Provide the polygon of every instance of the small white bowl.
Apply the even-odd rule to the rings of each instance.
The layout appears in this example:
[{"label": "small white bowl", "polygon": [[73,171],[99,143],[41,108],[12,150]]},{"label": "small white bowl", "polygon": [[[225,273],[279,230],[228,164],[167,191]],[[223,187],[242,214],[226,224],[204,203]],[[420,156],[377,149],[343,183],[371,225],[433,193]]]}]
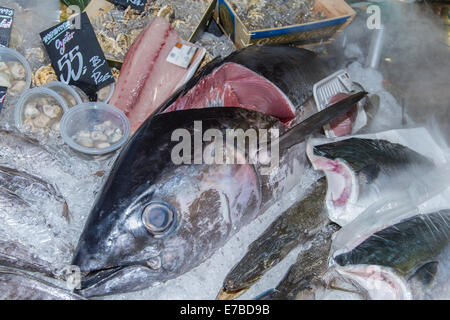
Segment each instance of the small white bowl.
[{"label": "small white bowl", "polygon": [[[83,103],[72,108],[67,112],[63,116],[60,127],[61,132],[61,136],[66,143],[74,150],[88,155],[102,155],[110,153],[118,149],[124,145],[128,139],[130,132],[130,125],[128,119],[122,111],[114,106],[99,102],[90,102],[86,103]],[[118,141],[105,148],[90,147],[84,146],[75,141],[73,137],[83,131],[90,134],[99,129],[94,129],[94,126],[98,126],[103,124],[107,121],[110,121],[113,125],[121,130],[122,136]]]},{"label": "small white bowl", "polygon": [[[9,62],[14,61],[18,62],[22,64],[26,71],[26,75],[24,80],[26,84],[23,90],[14,96],[18,96],[22,93],[29,88],[30,88],[32,79],[32,73],[31,68],[28,62],[23,55],[22,55],[18,52],[16,50],[4,47],[0,47],[0,62]],[[8,94],[11,95],[10,91]]]},{"label": "small white bowl", "polygon": [[[82,103],[84,103],[83,102],[80,96],[74,88],[62,82],[58,81],[52,81],[47,83],[42,86],[43,87],[50,89],[54,91],[62,97],[65,101],[68,108],[70,108]],[[74,103],[71,103],[66,97],[66,95],[73,97]]]},{"label": "small white bowl", "polygon": [[[36,99],[43,98],[47,98],[54,99],[61,108],[63,114],[68,111],[68,108],[66,104],[64,99],[58,94],[54,91],[47,88],[38,87],[30,89],[23,92],[20,97],[16,105],[15,110],[14,119],[16,128],[20,131],[26,131],[24,125],[25,118],[24,113],[24,109],[28,103]],[[62,121],[62,114],[57,120],[53,120],[60,122]]]}]

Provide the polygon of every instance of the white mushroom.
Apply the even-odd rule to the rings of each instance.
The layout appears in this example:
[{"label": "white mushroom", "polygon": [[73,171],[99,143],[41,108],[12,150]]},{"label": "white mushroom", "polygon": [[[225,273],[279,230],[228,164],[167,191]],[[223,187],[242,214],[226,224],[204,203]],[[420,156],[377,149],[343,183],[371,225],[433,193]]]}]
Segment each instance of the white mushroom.
[{"label": "white mushroom", "polygon": [[106,126],[103,124],[98,124],[93,126],[93,130],[99,132],[104,132],[106,130]]},{"label": "white mushroom", "polygon": [[2,72],[8,70],[9,70],[7,64],[5,62],[1,61],[0,64],[0,72]]},{"label": "white mushroom", "polygon": [[51,127],[52,130],[59,133],[60,131],[60,122],[58,121],[59,122],[55,122]]},{"label": "white mushroom", "polygon": [[34,126],[33,119],[29,118],[26,118],[23,122],[24,129],[28,131],[31,130]]},{"label": "white mushroom", "polygon": [[7,87],[7,88],[11,87],[11,83],[10,78],[5,72],[0,72],[0,86]]},{"label": "white mushroom", "polygon": [[25,107],[24,114],[25,118],[33,118],[37,117],[40,113],[38,109],[36,107],[36,103],[28,103]]},{"label": "white mushroom", "polygon": [[26,75],[26,70],[22,64],[18,62],[16,62],[11,65],[10,70],[12,75],[15,80],[21,80],[25,79]]},{"label": "white mushroom", "polygon": [[105,87],[101,89],[97,92],[99,102],[100,101],[105,101],[108,96],[110,90],[110,86],[106,86],[108,87]]},{"label": "white mushroom", "polygon": [[101,142],[96,144],[96,148],[101,149],[107,148],[111,146],[110,145],[108,142]]},{"label": "white mushroom", "polygon": [[108,138],[103,132],[99,131],[93,131],[91,134],[92,141],[93,140],[99,142],[107,142],[108,140]]},{"label": "white mushroom", "polygon": [[51,120],[49,117],[44,114],[40,114],[40,115],[36,117],[33,121],[35,127],[39,128],[43,128],[48,126],[50,124]]},{"label": "white mushroom", "polygon": [[22,80],[19,81],[18,81],[10,88],[10,92],[12,95],[16,95],[23,91],[26,86],[26,82]]},{"label": "white mushroom", "polygon": [[78,132],[78,138],[89,138],[90,140],[90,132],[86,130],[81,130],[83,131]]},{"label": "white mushroom", "polygon": [[82,137],[78,137],[76,140],[76,142],[80,145],[85,147],[90,148],[94,146],[93,142],[90,138]]},{"label": "white mushroom", "polygon": [[49,117],[53,119],[56,118],[61,115],[62,111],[61,107],[57,105],[44,105],[43,108],[44,113]]},{"label": "white mushroom", "polygon": [[111,142],[114,143],[118,142],[122,137],[122,135],[118,134],[114,134],[111,138]]}]

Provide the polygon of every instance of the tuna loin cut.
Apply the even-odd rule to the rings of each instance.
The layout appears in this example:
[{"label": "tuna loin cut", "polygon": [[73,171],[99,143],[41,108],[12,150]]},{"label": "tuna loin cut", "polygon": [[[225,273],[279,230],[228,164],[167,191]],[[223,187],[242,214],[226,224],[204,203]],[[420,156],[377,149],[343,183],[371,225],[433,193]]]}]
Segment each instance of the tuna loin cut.
[{"label": "tuna loin cut", "polygon": [[190,90],[184,96],[180,96],[165,112],[187,109],[209,107],[229,106],[234,107],[240,107],[257,111],[276,117],[285,122],[292,120],[295,116],[295,108],[285,94],[275,85],[270,81],[245,67],[236,63],[228,62],[215,69],[212,73],[202,79]]},{"label": "tuna loin cut", "polygon": [[113,96],[110,101],[111,104],[121,109],[129,118],[132,132],[136,131],[142,123],[150,115],[173,93],[188,80],[198,66],[205,53],[204,49],[197,46],[197,51],[190,65],[187,69],[166,61],[169,54],[177,43],[191,46],[195,46],[181,39],[176,32],[166,20],[157,17],[145,28],[130,48],[123,63]]}]

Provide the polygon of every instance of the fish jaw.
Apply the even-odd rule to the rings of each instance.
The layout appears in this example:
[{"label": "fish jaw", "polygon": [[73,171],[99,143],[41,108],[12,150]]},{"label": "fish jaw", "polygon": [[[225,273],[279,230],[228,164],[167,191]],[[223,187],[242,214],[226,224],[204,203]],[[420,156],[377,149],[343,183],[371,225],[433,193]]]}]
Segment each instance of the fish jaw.
[{"label": "fish jaw", "polygon": [[250,289],[248,288],[244,288],[239,290],[233,291],[229,291],[223,287],[222,287],[218,294],[216,298],[216,300],[232,300],[236,299],[241,296]]},{"label": "fish jaw", "polygon": [[159,283],[158,280],[160,276],[160,273],[145,266],[139,265],[133,265],[133,266],[113,268],[114,269],[100,271],[92,274],[81,282],[81,288],[75,291],[77,293],[84,297],[88,298],[100,296],[104,296],[141,290],[151,287]]},{"label": "fish jaw", "polygon": [[349,207],[358,201],[359,193],[359,185],[357,175],[345,161],[341,159],[332,160],[315,154],[314,151],[314,146],[308,141],[307,148],[307,155],[315,170],[321,170],[325,173],[327,180],[327,192],[325,202],[328,209],[330,220],[342,226],[347,224],[355,219],[360,213],[357,209],[356,211],[353,205],[351,209]]},{"label": "fish jaw", "polygon": [[354,285],[368,298],[372,300],[412,300],[412,294],[409,287],[404,279],[396,273],[393,269],[375,265],[350,265],[352,266],[339,267],[341,266],[336,267],[326,275],[327,282],[332,282],[329,280],[339,278]]}]

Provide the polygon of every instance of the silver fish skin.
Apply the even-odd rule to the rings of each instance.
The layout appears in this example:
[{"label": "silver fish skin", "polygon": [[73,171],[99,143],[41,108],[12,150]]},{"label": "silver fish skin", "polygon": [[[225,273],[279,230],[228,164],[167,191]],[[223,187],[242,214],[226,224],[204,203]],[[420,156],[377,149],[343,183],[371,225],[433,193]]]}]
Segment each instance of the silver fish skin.
[{"label": "silver fish skin", "polygon": [[3,166],[0,166],[0,190],[7,190],[12,194],[16,195],[29,205],[33,204],[36,206],[40,206],[43,201],[52,201],[61,203],[62,207],[62,214],[67,221],[70,222],[70,214],[67,202],[66,201],[63,196],[56,187],[44,180],[36,176],[11,168]]},{"label": "silver fish skin", "polygon": [[[240,108],[224,107],[175,111],[157,115],[148,119],[135,134],[122,151],[94,206],[80,239],[73,261],[87,276],[79,292],[85,296],[105,295],[147,288],[153,284],[171,279],[188,271],[208,258],[242,227],[264,212],[273,203],[298,183],[306,168],[304,139],[333,118],[354,106],[354,99],[362,99],[366,93],[362,92],[352,96],[309,118],[290,130],[288,140],[282,140],[286,127],[278,120],[258,112]],[[183,128],[190,138],[202,131],[195,128],[194,121],[201,121],[203,133],[210,129],[223,133],[230,129],[257,130],[279,128],[281,140],[288,148],[282,150],[279,166],[265,175],[260,174],[258,166],[245,162],[231,165],[223,164],[174,164],[171,152],[176,144],[170,139],[173,131]],[[204,140],[203,150],[215,145]],[[245,152],[239,151],[239,157],[245,156]],[[299,143],[294,145],[295,138]]]},{"label": "silver fish skin", "polygon": [[84,300],[86,299],[67,290],[62,288],[17,269],[0,266],[0,300]]}]

